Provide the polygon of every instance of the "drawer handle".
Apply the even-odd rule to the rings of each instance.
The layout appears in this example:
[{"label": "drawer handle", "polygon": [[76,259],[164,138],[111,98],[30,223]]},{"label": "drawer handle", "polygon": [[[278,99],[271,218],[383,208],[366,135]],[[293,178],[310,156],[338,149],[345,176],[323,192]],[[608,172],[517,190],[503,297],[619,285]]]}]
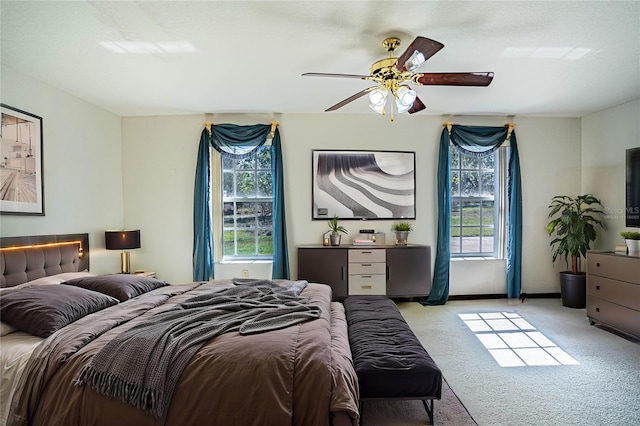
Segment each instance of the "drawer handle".
[{"label": "drawer handle", "polygon": [[600,286],[598,284],[596,287],[596,290],[600,290]]},{"label": "drawer handle", "polygon": [[365,254],[372,254],[372,252],[370,251],[363,251],[360,253]]},{"label": "drawer handle", "polygon": [[361,264],[361,266],[366,267],[370,267],[371,266],[370,262],[369,264]]},{"label": "drawer handle", "polygon": [[372,289],[372,286],[370,285],[362,285],[361,288],[364,289]]},{"label": "drawer handle", "polygon": [[372,278],[372,276],[370,275],[362,275],[361,278]]}]

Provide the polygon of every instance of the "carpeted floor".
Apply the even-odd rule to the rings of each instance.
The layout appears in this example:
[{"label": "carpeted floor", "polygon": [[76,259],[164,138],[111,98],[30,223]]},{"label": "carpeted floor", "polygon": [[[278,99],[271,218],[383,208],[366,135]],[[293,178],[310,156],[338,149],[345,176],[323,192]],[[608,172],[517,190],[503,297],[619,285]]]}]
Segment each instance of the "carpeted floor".
[{"label": "carpeted floor", "polygon": [[[408,400],[376,401],[364,401],[363,413],[361,426],[388,426],[395,425],[400,426],[429,425],[429,418],[421,400]],[[471,426],[477,425],[446,381],[443,381],[442,400],[435,400],[435,406],[434,425]]]},{"label": "carpeted floor", "polygon": [[[505,300],[452,301],[442,306],[424,306],[414,302],[397,303],[401,312],[429,353],[441,369],[446,380],[479,426],[578,425],[610,425],[623,426],[640,425],[640,343],[636,340],[618,335],[600,327],[589,325],[585,310],[562,307],[560,299],[528,299],[523,303],[510,304]],[[516,313],[576,361],[574,365],[501,367],[474,333],[458,315],[494,312]],[[371,414],[365,405],[365,425],[400,425],[427,424],[427,416],[420,404],[413,409],[387,407]],[[436,424],[458,426],[457,420],[437,419],[449,410],[446,401],[436,402]],[[399,417],[405,410],[422,416],[423,423],[416,423],[412,414],[404,419]],[[384,415],[389,421],[379,423]],[[369,414],[374,418],[368,424]]]}]

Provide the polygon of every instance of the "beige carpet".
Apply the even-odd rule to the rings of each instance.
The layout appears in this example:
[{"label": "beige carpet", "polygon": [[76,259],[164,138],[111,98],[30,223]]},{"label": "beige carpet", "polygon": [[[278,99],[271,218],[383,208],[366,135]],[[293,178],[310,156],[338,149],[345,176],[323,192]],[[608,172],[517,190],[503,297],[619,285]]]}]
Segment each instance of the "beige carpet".
[{"label": "beige carpet", "polygon": [[[429,418],[421,400],[411,400],[405,401],[401,400],[383,401],[364,401],[362,426],[402,426],[429,425]],[[477,425],[457,396],[450,388],[447,382],[443,380],[442,399],[435,401],[434,425],[473,426]]]}]

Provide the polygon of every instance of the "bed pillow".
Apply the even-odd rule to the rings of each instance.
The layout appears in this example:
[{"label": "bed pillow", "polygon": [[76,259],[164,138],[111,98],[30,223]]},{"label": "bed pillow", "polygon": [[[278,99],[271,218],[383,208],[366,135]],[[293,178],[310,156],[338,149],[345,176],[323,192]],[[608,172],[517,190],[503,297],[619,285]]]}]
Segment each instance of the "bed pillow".
[{"label": "bed pillow", "polygon": [[1,323],[0,321],[0,337],[11,333],[17,330],[16,328],[2,321]]},{"label": "bed pillow", "polygon": [[6,287],[0,288],[0,294],[4,294],[18,290],[22,288],[29,287],[35,285],[42,285],[59,284],[65,281],[81,277],[91,276],[95,275],[85,271],[81,272],[69,272],[48,276],[43,277],[30,281],[14,286],[10,287]]},{"label": "bed pillow", "polygon": [[2,321],[16,328],[36,336],[46,338],[61,328],[85,316],[117,304],[118,300],[112,297],[96,292],[77,287],[58,285],[45,285],[28,287],[3,295],[0,299],[0,303],[2,311]]},{"label": "bed pillow", "polygon": [[98,292],[114,297],[122,302],[150,291],[169,284],[154,278],[139,275],[123,274],[110,274],[79,278],[64,282],[63,284],[80,287]]}]

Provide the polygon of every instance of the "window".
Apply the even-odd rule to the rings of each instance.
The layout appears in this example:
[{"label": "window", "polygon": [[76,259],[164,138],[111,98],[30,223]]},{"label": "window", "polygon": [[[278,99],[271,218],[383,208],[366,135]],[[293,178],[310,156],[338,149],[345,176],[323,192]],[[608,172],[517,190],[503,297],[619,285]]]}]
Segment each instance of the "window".
[{"label": "window", "polygon": [[[451,145],[450,149],[451,169],[451,241],[450,248],[452,257],[469,257],[474,256],[503,257],[500,249],[502,245],[499,240],[501,224],[505,222],[500,216],[500,212],[507,209],[500,208],[501,176],[499,164],[503,161],[501,157],[505,156],[506,148],[500,148],[490,153],[479,155],[466,153]],[[506,176],[504,181],[506,186]]]},{"label": "window", "polygon": [[222,170],[222,193],[223,260],[232,260],[271,259],[273,251],[272,192],[271,146],[262,146],[256,151],[244,159],[232,159],[225,156],[221,156]]}]

